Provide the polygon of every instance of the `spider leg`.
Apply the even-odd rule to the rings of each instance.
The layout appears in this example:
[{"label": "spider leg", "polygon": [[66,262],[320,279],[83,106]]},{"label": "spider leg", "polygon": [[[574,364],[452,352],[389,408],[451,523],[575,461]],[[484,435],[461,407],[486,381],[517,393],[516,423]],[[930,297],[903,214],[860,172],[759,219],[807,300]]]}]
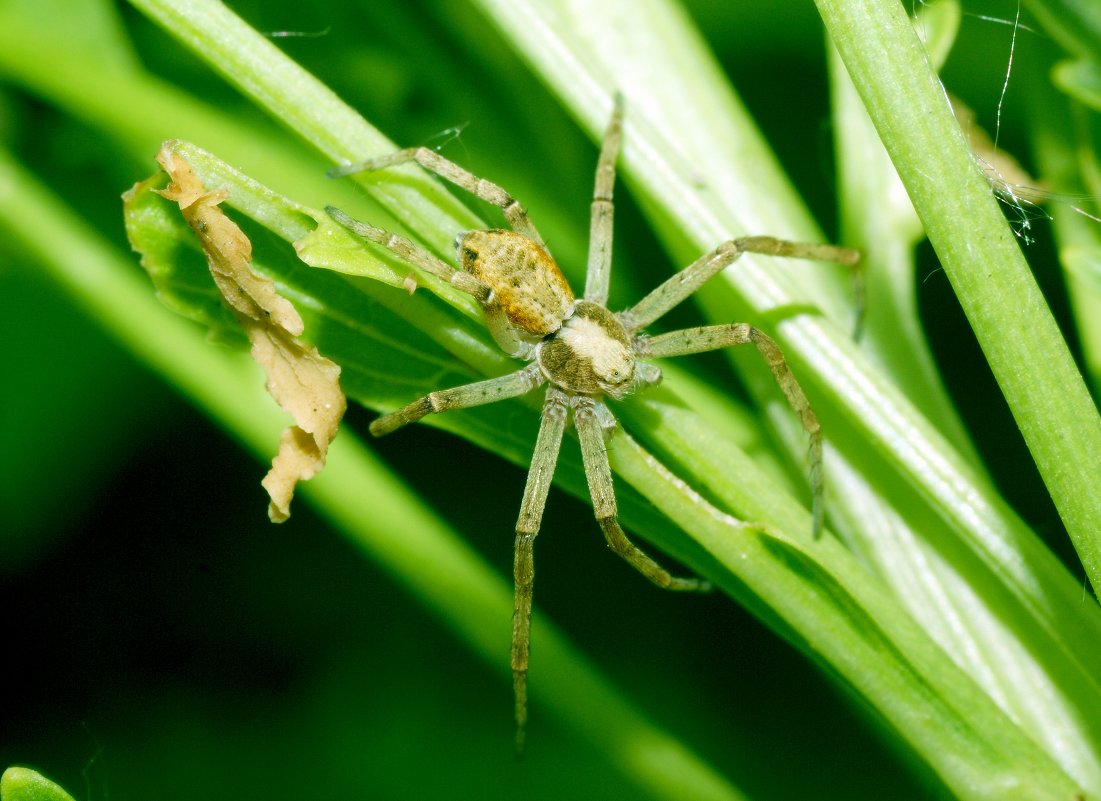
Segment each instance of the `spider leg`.
[{"label": "spider leg", "polygon": [[365,160],[361,162],[339,166],[329,171],[329,177],[340,177],[362,172],[378,170],[412,161],[482,200],[500,208],[512,229],[532,239],[542,245],[543,241],[536,228],[519,202],[497,184],[477,176],[433,150],[422,146],[403,149],[386,155]]},{"label": "spider leg", "polygon": [[859,263],[860,255],[857,251],[832,245],[792,242],[771,237],[756,236],[730,240],[723,243],[665,281],[630,309],[620,314],[621,319],[629,331],[636,331],[652,323],[695,292],[711,278],[735,261],[744,253],[756,253],[766,255],[832,262],[854,267]]},{"label": "spider leg", "polygon": [[568,412],[567,395],[552,385],[548,390],[542,414],[542,420],[526,484],[516,529],[514,565],[515,594],[511,654],[515,704],[515,747],[517,758],[524,754],[527,714],[527,681],[534,574],[533,543],[539,531],[542,517],[557,461]]},{"label": "spider leg", "polygon": [[468,273],[456,269],[444,262],[428,251],[416,245],[412,241],[365,222],[357,220],[335,207],[327,206],[325,210],[333,220],[353,233],[385,248],[393,253],[403,261],[417,266],[472,296],[483,306],[488,302],[491,292],[488,286]]},{"label": "spider leg", "polygon": [[386,435],[429,414],[476,406],[523,395],[545,382],[545,378],[541,372],[538,363],[533,362],[523,369],[507,375],[443,390],[434,391],[396,411],[381,417],[372,422],[369,428],[371,433],[377,437]]},{"label": "spider leg", "polygon": [[612,254],[614,208],[612,199],[615,179],[615,170],[622,134],[623,96],[617,92],[614,97],[613,112],[605,133],[596,171],[595,184],[591,212],[590,234],[584,299],[602,305],[607,304]]},{"label": "spider leg", "polygon": [[778,344],[760,330],[745,322],[683,329],[652,337],[639,337],[636,341],[636,352],[639,358],[671,357],[719,349],[735,345],[753,343],[764,359],[791,407],[795,411],[810,439],[809,460],[809,481],[812,494],[812,533],[815,538],[820,532],[823,520],[822,439],[819,423],[802,389],[788,365]]},{"label": "spider leg", "polygon": [[597,411],[597,401],[587,396],[575,396],[571,398],[576,429],[580,441],[584,468],[596,517],[610,548],[632,565],[655,585],[665,589],[680,591],[698,591],[710,589],[710,583],[697,578],[674,577],[629,540],[619,524],[611,470],[606,449],[602,416]]}]

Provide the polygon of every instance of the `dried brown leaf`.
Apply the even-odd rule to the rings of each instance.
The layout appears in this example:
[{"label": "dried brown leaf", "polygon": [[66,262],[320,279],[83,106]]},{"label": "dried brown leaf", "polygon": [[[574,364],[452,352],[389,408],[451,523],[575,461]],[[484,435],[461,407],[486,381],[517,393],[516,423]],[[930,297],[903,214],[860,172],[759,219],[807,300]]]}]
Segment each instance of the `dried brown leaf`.
[{"label": "dried brown leaf", "polygon": [[171,179],[169,185],[159,193],[164,197],[179,204],[181,212],[200,240],[212,275],[224,299],[233,310],[254,321],[262,321],[270,316],[272,324],[283,328],[296,336],[303,332],[303,322],[291,303],[277,294],[272,282],[251,270],[251,244],[244,232],[220,210],[219,205],[229,194],[224,190],[208,191],[186,161],[173,151],[171,143],[164,144],[156,159]]},{"label": "dried brown leaf", "polygon": [[261,483],[270,495],[269,516],[273,522],[282,522],[290,516],[289,507],[297,481],[310,479],[324,466],[328,444],[335,437],[346,406],[345,397],[339,387],[340,367],[320,354],[315,347],[305,345],[282,329],[272,326],[251,325],[246,329],[252,343],[252,357],[267,373],[266,388],[280,406],[291,414],[296,424],[283,432],[279,450],[267,475]]},{"label": "dried brown leaf", "polygon": [[311,478],[324,466],[328,445],[336,434],[347,403],[339,387],[340,367],[297,338],[304,330],[303,320],[290,302],[278,294],[272,281],[252,270],[251,242],[240,228],[218,207],[228,197],[225,190],[207,190],[188,164],[168,143],[164,145],[156,158],[170,178],[170,184],[159,194],[178,203],[182,214],[199,239],[217,287],[233,311],[252,344],[252,357],[266,371],[268,391],[296,423],[284,431],[271,469],[262,482],[270,497],[269,516],[274,523],[286,521],[297,482]]}]

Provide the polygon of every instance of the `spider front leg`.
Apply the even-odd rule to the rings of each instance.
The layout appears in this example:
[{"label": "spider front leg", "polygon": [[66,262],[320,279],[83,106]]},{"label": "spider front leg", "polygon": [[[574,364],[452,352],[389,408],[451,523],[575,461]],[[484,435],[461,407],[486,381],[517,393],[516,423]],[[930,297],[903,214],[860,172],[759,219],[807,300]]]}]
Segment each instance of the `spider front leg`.
[{"label": "spider front leg", "polygon": [[445,412],[449,410],[467,408],[523,395],[545,382],[537,364],[533,363],[519,371],[503,376],[443,390],[434,391],[396,411],[378,418],[370,424],[369,429],[374,436],[380,437],[419,420],[428,414]]},{"label": "spider front leg", "polygon": [[819,423],[802,389],[788,365],[778,344],[760,330],[745,322],[683,329],[652,337],[639,337],[636,343],[636,352],[639,358],[658,358],[684,355],[719,349],[735,345],[753,343],[764,359],[791,407],[795,411],[810,439],[809,460],[809,480],[812,496],[812,533],[815,538],[819,535],[823,521],[822,438]]},{"label": "spider front leg", "polygon": [[511,228],[542,245],[543,240],[520,203],[497,184],[477,176],[431,149],[422,146],[403,149],[386,155],[334,168],[328,172],[329,177],[341,177],[361,172],[374,171],[412,161],[482,200],[500,208]]},{"label": "spider front leg", "polygon": [[605,306],[608,296],[611,265],[614,211],[613,194],[615,179],[615,167],[622,138],[623,96],[617,92],[613,100],[613,112],[606,129],[596,171],[593,198],[591,205],[590,233],[584,299]]},{"label": "spider front leg", "polygon": [[584,468],[596,518],[610,547],[658,587],[676,591],[702,591],[710,589],[710,582],[696,578],[675,577],[630,541],[619,524],[611,470],[606,449],[604,421],[606,417],[597,411],[597,401],[587,396],[573,396],[571,400],[576,430],[580,441]]},{"label": "spider front leg", "polygon": [[542,420],[526,484],[516,528],[514,567],[515,594],[511,654],[511,665],[513,673],[515,706],[515,751],[518,758],[524,754],[527,717],[527,677],[530,647],[530,628],[532,608],[534,575],[533,545],[540,528],[542,517],[556,465],[568,413],[568,399],[564,392],[553,386],[549,386],[542,414]]},{"label": "spider front leg", "polygon": [[698,290],[701,286],[746,253],[838,263],[856,269],[860,262],[860,253],[852,249],[824,244],[794,242],[766,236],[752,236],[726,241],[669,278],[630,309],[619,315],[628,330],[637,331],[648,326]]},{"label": "spider front leg", "polygon": [[405,238],[368,223],[357,220],[334,206],[327,206],[325,210],[334,221],[358,236],[385,248],[399,257],[402,261],[416,265],[473,297],[484,306],[491,296],[491,288],[466,272],[453,268],[428,251]]}]

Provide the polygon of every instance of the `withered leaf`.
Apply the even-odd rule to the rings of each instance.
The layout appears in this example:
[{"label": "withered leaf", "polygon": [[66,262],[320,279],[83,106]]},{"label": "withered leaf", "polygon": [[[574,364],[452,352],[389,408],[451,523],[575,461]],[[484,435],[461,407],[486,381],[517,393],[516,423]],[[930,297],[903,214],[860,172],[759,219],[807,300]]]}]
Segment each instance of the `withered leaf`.
[{"label": "withered leaf", "polygon": [[284,431],[271,469],[262,482],[270,497],[269,516],[274,523],[286,521],[297,481],[311,479],[324,465],[329,443],[336,434],[347,403],[339,385],[340,367],[297,338],[304,331],[304,323],[292,303],[278,294],[272,281],[252,270],[251,242],[240,228],[218,207],[228,194],[223,190],[207,190],[188,164],[167,141],[156,158],[170,178],[170,184],[159,194],[179,204],[182,214],[199,239],[215,282],[252,344],[252,358],[266,370],[268,391],[296,423]]}]

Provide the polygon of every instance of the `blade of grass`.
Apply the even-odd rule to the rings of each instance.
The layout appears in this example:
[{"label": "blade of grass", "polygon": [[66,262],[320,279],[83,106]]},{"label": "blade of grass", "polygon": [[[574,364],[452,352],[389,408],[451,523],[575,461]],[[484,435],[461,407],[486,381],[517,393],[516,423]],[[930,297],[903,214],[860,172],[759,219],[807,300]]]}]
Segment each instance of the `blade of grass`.
[{"label": "blade of grass", "polygon": [[[847,676],[859,693],[876,700],[876,710],[924,757],[959,798],[1003,799],[1006,795],[1054,799],[1074,785],[1033,742],[965,679],[912,621],[893,613],[893,604],[879,583],[855,580],[848,553],[824,543],[811,547],[748,529],[706,504],[683,486],[631,440],[617,448],[614,461],[624,477],[652,488],[648,497],[687,530],[714,556],[728,566],[750,561],[756,568],[739,576],[754,583],[752,589],[802,637],[808,638],[804,647]],[[923,703],[910,703],[915,694],[923,697]],[[792,580],[799,573],[814,580]]]},{"label": "blade of grass", "polygon": [[[107,57],[114,49],[102,46],[88,56],[83,49],[58,48],[59,34],[51,9],[57,4],[36,4],[37,13],[22,13],[12,4],[0,3],[0,71],[11,81],[65,109],[69,114],[110,132],[153,168],[152,158],[163,139],[182,138],[216,147],[225,159],[248,170],[250,174],[275,187],[293,188],[299,201],[320,207],[327,203],[371,203],[351,185],[325,180],[324,173],[330,162],[278,135],[276,129],[266,129],[234,117],[135,66],[120,65]],[[392,218],[376,203],[370,212],[388,220]],[[103,91],[104,73],[110,76],[110,92]],[[71,29],[62,26],[60,35],[68,42]],[[50,59],[41,58],[43,52],[54,53]],[[58,15],[73,16],[64,9]]]},{"label": "blade of grass", "polygon": [[[1096,393],[1101,393],[1101,224],[1079,213],[1079,209],[1064,203],[1056,203],[1051,210],[1069,297],[1074,312],[1086,367]],[[1068,103],[1030,84],[1031,123],[1034,131],[1034,150],[1044,176],[1058,192],[1075,198],[1090,194],[1082,177],[1096,171],[1095,157],[1089,143],[1081,115],[1074,114]]]},{"label": "blade of grass", "polygon": [[818,7],[844,63],[906,187],[1052,497],[1095,591],[1101,582],[1101,419],[983,174],[975,162],[955,120],[939,80],[928,64],[925,51],[900,4],[867,0],[818,0]]},{"label": "blade of grass", "polygon": [[[833,47],[829,48],[832,108],[836,142],[843,240],[863,253],[867,270],[866,348],[900,388],[974,466],[982,465],[941,381],[918,316],[914,276],[914,248],[924,237],[921,223]],[[926,42],[936,41],[938,63],[942,63],[954,41],[960,18],[959,4],[942,0],[926,6],[916,25]]]},{"label": "blade of grass", "polygon": [[[331,164],[359,161],[371,155],[392,152],[397,147],[334,94],[329,88],[285,56],[272,42],[257,33],[222,3],[209,0],[131,0],[132,4],[197,53],[231,83],[327,157]],[[401,170],[403,181],[378,182],[361,179],[369,195],[382,199],[405,227],[423,232],[470,229],[485,224],[438,183],[416,168]],[[424,237],[439,253],[451,253],[451,238],[438,235]]]}]

